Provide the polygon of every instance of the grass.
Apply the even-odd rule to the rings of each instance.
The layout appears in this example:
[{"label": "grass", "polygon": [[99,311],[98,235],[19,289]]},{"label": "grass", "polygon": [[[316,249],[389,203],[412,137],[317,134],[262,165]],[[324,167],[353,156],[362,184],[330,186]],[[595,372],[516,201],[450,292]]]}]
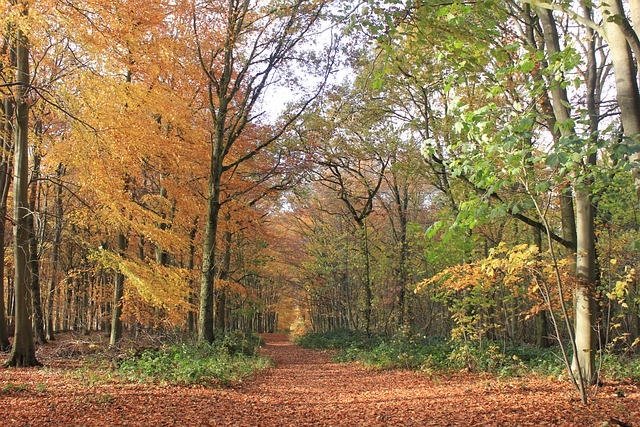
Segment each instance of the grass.
[{"label": "grass", "polygon": [[227,385],[240,382],[260,371],[272,366],[270,359],[257,354],[257,349],[261,342],[257,334],[235,331],[213,343],[189,342],[184,342],[162,347],[158,349],[148,349],[139,354],[133,354],[119,362],[116,371],[121,377],[131,380],[167,383],[190,384],[220,384]]},{"label": "grass", "polygon": [[[430,337],[404,329],[390,338],[379,336],[366,337],[365,333],[342,330],[338,330],[325,333],[310,333],[297,339],[296,343],[309,348],[338,349],[334,360],[344,362],[357,362],[375,369],[407,369],[431,373],[464,370],[479,372],[487,372],[506,377],[513,377],[531,374],[538,374],[546,376],[562,376],[565,368],[556,348],[539,348],[533,345],[486,341],[481,344],[472,341],[456,342],[442,338]],[[602,361],[601,378],[616,380],[629,380],[640,382],[640,357],[606,353]]]},{"label": "grass", "polygon": [[115,357],[102,354],[91,359],[89,363],[74,372],[74,376],[90,386],[115,380],[150,383],[191,385],[198,384],[211,386],[236,384],[254,376],[258,372],[272,366],[272,360],[258,354],[257,349],[262,342],[256,334],[239,331],[235,331],[230,334],[220,338],[212,343],[191,342],[179,341],[142,350],[126,349]]}]

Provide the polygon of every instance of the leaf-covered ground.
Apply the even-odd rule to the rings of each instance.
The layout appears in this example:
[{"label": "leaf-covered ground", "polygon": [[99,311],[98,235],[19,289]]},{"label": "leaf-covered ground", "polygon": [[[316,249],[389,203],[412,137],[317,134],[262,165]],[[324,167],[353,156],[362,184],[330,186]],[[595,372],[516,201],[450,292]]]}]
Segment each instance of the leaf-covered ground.
[{"label": "leaf-covered ground", "polygon": [[[428,376],[418,373],[394,371],[372,371],[358,365],[333,363],[327,354],[294,346],[284,335],[265,335],[266,343],[262,351],[274,359],[276,366],[252,382],[229,388],[186,387],[94,381],[89,371],[81,377],[69,374],[68,365],[73,365],[75,358],[58,356],[65,343],[48,344],[39,350],[39,358],[47,365],[43,368],[19,369],[0,369],[0,426],[342,426],[525,426],[529,425],[590,426],[616,425],[617,420],[640,427],[640,384],[606,384],[599,388],[597,396],[587,408],[581,404],[571,386],[566,382],[542,378],[519,378],[506,380],[463,373],[452,376]],[[47,345],[59,350],[47,353]]]}]

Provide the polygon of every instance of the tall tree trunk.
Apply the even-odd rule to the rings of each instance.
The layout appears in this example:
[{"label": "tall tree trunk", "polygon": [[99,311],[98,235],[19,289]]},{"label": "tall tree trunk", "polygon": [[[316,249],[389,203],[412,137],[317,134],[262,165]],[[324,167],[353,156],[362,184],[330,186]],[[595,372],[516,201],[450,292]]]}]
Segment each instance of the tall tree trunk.
[{"label": "tall tree trunk", "polygon": [[39,173],[40,169],[41,155],[36,151],[33,156],[33,167],[30,182],[30,186],[28,202],[30,214],[27,218],[27,222],[29,237],[29,259],[28,263],[31,278],[30,285],[33,320],[33,325],[36,339],[38,343],[42,344],[46,343],[44,327],[44,320],[41,297],[40,270],[39,237],[35,217],[37,209],[39,190]]},{"label": "tall tree trunk", "polygon": [[[112,318],[110,340],[110,346],[115,347],[122,336],[122,318],[121,320],[124,289],[124,281],[125,279],[123,274],[117,271],[115,278],[113,303],[112,310]],[[124,252],[126,249],[126,236],[122,233],[118,233],[118,248],[120,256],[124,256]]]},{"label": "tall tree trunk", "polygon": [[[580,391],[584,402],[587,398],[583,385],[592,383],[595,378],[595,349],[591,339],[594,325],[591,307],[593,306],[593,292],[588,291],[593,287],[593,282],[588,282],[591,278],[584,274],[588,271],[595,271],[595,257],[593,253],[593,213],[588,186],[579,182],[579,177],[575,177],[576,184],[574,190],[577,208],[576,221],[576,239],[577,247],[576,264],[578,280],[578,285],[576,291],[576,305],[574,355],[573,364],[580,380]],[[570,121],[569,99],[561,81],[555,81],[550,84],[553,111],[563,137],[573,137],[575,130]],[[537,8],[537,13],[542,24],[547,52],[550,57],[560,52],[559,38],[554,18],[550,10]],[[594,263],[590,266],[586,264]]]},{"label": "tall tree trunk", "polygon": [[63,165],[59,164],[55,174],[58,181],[56,186],[55,203],[54,212],[55,210],[55,227],[51,258],[51,275],[48,292],[46,298],[46,337],[49,341],[54,339],[54,321],[53,317],[54,305],[54,300],[57,287],[59,262],[59,257],[63,223],[62,186],[62,177],[65,173],[65,169]]},{"label": "tall tree trunk", "polygon": [[[536,316],[536,345],[541,348],[546,348],[550,346],[548,328],[547,310],[540,309]],[[542,236],[540,228],[533,228],[532,230],[534,238],[534,243],[538,249],[538,254],[542,253]]]},{"label": "tall tree trunk", "polygon": [[[640,94],[637,81],[638,75],[630,47],[620,26],[620,22],[626,21],[621,0],[612,0],[605,2],[601,2],[600,10],[604,17],[613,17],[617,16],[621,19],[604,19],[602,24],[609,47],[616,83],[616,96],[625,135],[629,135],[635,138],[640,134]],[[636,19],[640,19],[640,4],[635,0],[630,3],[635,25],[640,25]],[[637,200],[640,202],[640,168],[633,168],[633,174],[635,182]],[[640,162],[640,153],[635,153],[630,156],[632,161]],[[640,57],[635,59],[640,62]]]},{"label": "tall tree trunk", "polygon": [[[158,265],[165,266],[169,263],[169,254],[160,244],[155,248],[156,262]],[[161,230],[166,231],[169,225],[166,220],[167,216],[163,205],[161,208],[161,214],[162,220],[158,225]],[[160,187],[160,197],[164,203],[167,199],[167,190],[161,182]],[[162,182],[163,177],[161,177],[161,180]]]},{"label": "tall tree trunk", "polygon": [[209,194],[207,218],[204,240],[203,255],[203,263],[201,280],[200,303],[198,322],[198,340],[206,342],[213,342],[215,337],[214,332],[214,316],[213,318],[214,298],[215,263],[216,245],[216,240],[219,218],[220,204],[219,200],[220,194],[220,173],[217,171],[212,171],[209,184]]},{"label": "tall tree trunk", "polygon": [[[189,271],[193,271],[195,267],[195,239],[197,231],[198,221],[197,215],[193,222],[193,226],[189,234],[190,238],[189,254],[188,267]],[[190,309],[188,313],[187,323],[187,327],[190,334],[192,334],[196,329],[195,315],[194,311]],[[194,291],[193,288],[194,284],[194,280],[190,279],[190,283],[189,300],[190,305],[195,305]]]},{"label": "tall tree trunk", "polygon": [[[21,84],[16,89],[16,129],[14,161],[14,258],[15,277],[14,281],[15,291],[15,332],[12,350],[5,366],[35,366],[40,365],[36,358],[31,321],[28,314],[28,304],[27,287],[30,282],[28,264],[29,240],[27,218],[29,214],[28,207],[28,185],[29,177],[28,158],[29,106],[27,98],[27,91],[30,83],[29,64],[29,53],[28,40],[21,30],[17,30],[17,82]],[[28,10],[26,4],[20,14],[26,17]]]},{"label": "tall tree trunk", "polygon": [[[398,230],[394,233],[400,246],[400,250],[398,264],[398,308],[399,312],[398,321],[398,326],[402,326],[405,324],[406,298],[407,285],[409,281],[407,264],[408,260],[408,248],[407,235],[409,194],[406,183],[401,187],[392,167],[393,176],[391,189],[394,197],[396,212],[398,216]],[[409,325],[412,321],[409,317]]]},{"label": "tall tree trunk", "polygon": [[594,213],[590,195],[590,187],[576,189],[577,232],[578,242],[576,267],[578,284],[576,292],[576,328],[575,333],[576,337],[577,357],[583,378],[590,384],[596,383],[595,355],[597,347],[594,337],[595,313],[595,264]]},{"label": "tall tree trunk", "polygon": [[[2,116],[0,122],[1,145],[0,162],[0,351],[8,350],[10,346],[8,335],[6,312],[6,307],[4,298],[5,290],[4,286],[5,278],[5,246],[7,207],[7,201],[12,181],[12,157],[14,153],[14,138],[15,134],[13,131],[14,109],[14,100],[9,96],[4,96],[2,100]],[[16,53],[11,41],[8,41],[5,46],[7,50],[1,53],[9,58],[8,65],[12,67],[16,67]],[[12,30],[8,28],[7,33],[10,34]]]},{"label": "tall tree trunk", "polygon": [[359,225],[360,225],[363,236],[363,244],[364,268],[365,304],[364,312],[365,318],[365,331],[367,336],[370,336],[371,332],[372,308],[372,302],[373,298],[370,269],[370,259],[369,246],[368,229],[366,219],[365,217]]},{"label": "tall tree trunk", "polygon": [[[5,263],[0,261],[0,351],[7,351],[10,347],[10,343],[8,337],[8,333],[5,301],[4,297],[5,291],[4,285],[5,273]],[[6,224],[5,220],[6,216],[6,200],[3,204],[0,200],[0,260],[4,260],[5,254],[5,248],[4,244],[6,231]],[[0,180],[7,179],[6,175],[5,164],[0,169],[0,174],[5,176]]]},{"label": "tall tree trunk", "polygon": [[[228,229],[223,233],[224,247],[224,256],[222,265],[219,272],[220,284],[217,291],[216,300],[216,316],[215,320],[216,330],[224,333],[226,326],[225,322],[226,306],[226,282],[229,278],[231,265],[232,234]],[[226,220],[230,221],[230,214],[226,215]]]},{"label": "tall tree trunk", "polygon": [[13,151],[13,139],[10,135],[10,120],[13,115],[13,105],[5,99],[3,115],[5,121],[1,130],[3,136],[2,147],[2,162],[0,165],[0,352],[10,348],[7,325],[5,300],[4,299],[5,265],[4,261],[5,255],[6,220],[7,214],[7,200],[11,181],[11,163],[10,156]]}]

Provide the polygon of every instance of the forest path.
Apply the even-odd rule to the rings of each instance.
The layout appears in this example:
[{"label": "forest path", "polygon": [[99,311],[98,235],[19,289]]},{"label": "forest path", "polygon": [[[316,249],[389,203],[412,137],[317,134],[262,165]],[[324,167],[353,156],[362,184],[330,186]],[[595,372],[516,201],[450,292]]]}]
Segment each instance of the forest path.
[{"label": "forest path", "polygon": [[[571,386],[566,382],[549,381],[545,379],[521,379],[499,380],[492,376],[480,376],[464,373],[448,377],[427,375],[408,371],[386,371],[372,370],[357,364],[343,364],[332,362],[327,352],[305,349],[291,343],[288,336],[279,334],[264,334],[265,345],[260,352],[274,359],[275,367],[256,381],[228,394],[220,401],[218,409],[211,412],[208,419],[211,425],[256,426],[524,426],[556,425],[561,426],[598,426],[614,417],[628,419],[629,413],[619,408],[620,414],[608,415],[614,411],[610,403],[601,402],[606,409],[601,412],[595,404],[588,411],[581,404]],[[624,402],[632,407],[640,401],[640,395],[636,386],[635,401]]]},{"label": "forest path", "polygon": [[[300,348],[290,343],[285,335],[267,334],[261,352],[274,360],[275,366],[255,380],[234,388],[213,388],[96,382],[91,386],[90,375],[80,381],[48,369],[0,370],[0,426],[22,427],[27,426],[251,426],[403,426],[600,426],[614,418],[631,422],[635,427],[640,419],[640,390],[637,384],[611,385],[601,389],[597,400],[587,408],[580,403],[568,382],[531,377],[501,380],[494,377],[461,373],[450,376],[429,376],[420,373],[401,371],[373,371],[357,364],[338,364],[331,361],[328,353]],[[16,384],[29,384],[27,391],[15,389]],[[15,387],[8,391],[7,381],[12,381]],[[625,397],[618,397],[621,387]]]}]

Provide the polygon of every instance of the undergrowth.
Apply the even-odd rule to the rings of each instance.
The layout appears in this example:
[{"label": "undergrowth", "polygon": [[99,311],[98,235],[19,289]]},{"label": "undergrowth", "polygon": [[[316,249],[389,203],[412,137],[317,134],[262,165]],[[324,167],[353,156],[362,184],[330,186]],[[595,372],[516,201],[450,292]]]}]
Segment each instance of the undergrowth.
[{"label": "undergrowth", "polygon": [[[460,342],[427,336],[404,329],[390,338],[379,336],[366,337],[364,333],[344,330],[340,330],[323,333],[309,333],[296,339],[296,343],[309,348],[334,349],[338,351],[334,359],[341,362],[357,362],[374,369],[406,369],[432,373],[444,373],[462,370],[493,373],[499,376],[512,377],[534,373],[546,376],[564,376],[565,368],[556,347],[542,348],[527,344],[518,344],[487,341],[481,343],[469,341]],[[608,352],[602,360],[602,377],[615,380],[628,379],[640,382],[640,359]]]},{"label": "undergrowth", "polygon": [[119,353],[116,357],[109,360],[104,357],[99,358],[91,363],[91,369],[87,368],[80,369],[77,373],[80,378],[91,383],[98,383],[116,379],[128,381],[167,384],[177,384],[228,385],[237,383],[252,377],[258,372],[272,366],[271,359],[257,354],[257,348],[262,342],[256,334],[239,331],[235,331],[230,334],[218,339],[212,343],[192,342],[176,342],[142,350],[129,349]]}]

